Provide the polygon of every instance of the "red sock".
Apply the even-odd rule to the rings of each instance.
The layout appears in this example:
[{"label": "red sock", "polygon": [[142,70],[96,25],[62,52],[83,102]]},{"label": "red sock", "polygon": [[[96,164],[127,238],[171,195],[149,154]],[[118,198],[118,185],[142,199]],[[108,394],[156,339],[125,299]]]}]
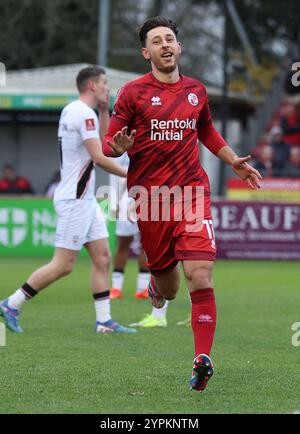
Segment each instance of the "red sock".
[{"label": "red sock", "polygon": [[192,305],[192,313],[191,322],[194,335],[195,357],[200,354],[205,354],[210,355],[210,353],[213,342],[216,325],[216,306],[214,292],[212,288],[200,290],[190,293]]}]

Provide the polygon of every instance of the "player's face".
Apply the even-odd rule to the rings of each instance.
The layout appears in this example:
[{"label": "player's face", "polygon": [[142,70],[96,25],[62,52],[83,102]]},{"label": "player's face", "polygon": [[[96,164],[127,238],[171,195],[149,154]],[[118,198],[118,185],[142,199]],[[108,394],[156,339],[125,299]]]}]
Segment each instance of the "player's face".
[{"label": "player's face", "polygon": [[181,52],[181,48],[180,44],[177,40],[175,35],[172,30],[166,27],[158,27],[151,30],[147,33],[146,47],[142,49],[142,54],[146,60],[150,60],[152,64],[160,71],[166,73],[171,73],[177,68],[178,64],[179,56]]},{"label": "player's face", "polygon": [[109,100],[109,90],[107,78],[105,74],[101,74],[98,79],[94,82],[95,84],[94,88],[95,100],[96,98],[98,104],[101,103],[105,103],[107,104]]}]

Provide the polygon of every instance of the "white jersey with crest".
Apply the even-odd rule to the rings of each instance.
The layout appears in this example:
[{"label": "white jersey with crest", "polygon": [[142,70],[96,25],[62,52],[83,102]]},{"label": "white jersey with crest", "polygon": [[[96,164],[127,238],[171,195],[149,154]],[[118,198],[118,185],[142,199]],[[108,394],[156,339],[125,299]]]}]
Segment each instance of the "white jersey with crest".
[{"label": "white jersey with crest", "polygon": [[94,164],[89,153],[84,145],[85,140],[96,138],[99,139],[99,122],[94,110],[81,100],[76,100],[65,107],[62,112],[60,117],[58,133],[58,139],[61,167],[61,180],[55,191],[54,201],[76,199],[90,199],[94,197],[95,189],[95,175]]}]

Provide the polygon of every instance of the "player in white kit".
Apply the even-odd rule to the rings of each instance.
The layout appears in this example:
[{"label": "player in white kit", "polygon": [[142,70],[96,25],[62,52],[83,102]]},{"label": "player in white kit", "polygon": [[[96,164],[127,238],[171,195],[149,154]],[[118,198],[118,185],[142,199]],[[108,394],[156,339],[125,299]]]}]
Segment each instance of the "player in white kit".
[{"label": "player in white kit", "polygon": [[[83,246],[87,249],[92,261],[92,290],[96,313],[96,332],[103,333],[117,332],[126,333],[136,332],[137,330],[125,327],[112,320],[110,312],[109,274],[110,256],[108,241],[108,234],[104,217],[97,203],[95,196],[95,164],[115,175],[126,178],[127,171],[111,159],[104,156],[102,151],[101,140],[104,136],[109,122],[109,114],[108,110],[109,92],[106,75],[104,69],[95,66],[81,69],[76,79],[78,90],[80,95],[79,99],[67,105],[62,111],[59,123],[58,139],[61,167],[61,181],[55,191],[54,204],[58,217],[55,242],[55,252],[51,262],[37,270],[30,276],[24,285],[0,303],[0,314],[4,317],[7,327],[18,333],[22,332],[19,322],[19,315],[21,306],[55,281],[71,272],[79,252]],[[94,110],[97,106],[99,113],[100,125]]]}]

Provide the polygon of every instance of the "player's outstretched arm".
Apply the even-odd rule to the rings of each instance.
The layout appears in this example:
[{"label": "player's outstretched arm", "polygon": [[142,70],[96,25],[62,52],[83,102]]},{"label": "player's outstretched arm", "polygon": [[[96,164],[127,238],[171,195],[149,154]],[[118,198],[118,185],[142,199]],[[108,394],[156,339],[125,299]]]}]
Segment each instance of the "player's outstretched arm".
[{"label": "player's outstretched arm", "polygon": [[127,170],[126,170],[116,162],[109,158],[103,155],[102,149],[102,145],[99,139],[89,139],[84,141],[84,144],[88,151],[91,157],[95,164],[102,168],[109,173],[122,177],[127,177]]},{"label": "player's outstretched arm", "polygon": [[260,181],[262,178],[261,174],[247,162],[252,159],[250,155],[246,157],[238,157],[234,152],[229,146],[225,146],[219,150],[217,156],[226,163],[230,165],[234,173],[242,179],[247,182],[251,189],[256,190],[260,188]]},{"label": "player's outstretched arm", "polygon": [[259,180],[263,178],[260,173],[250,165],[247,163],[251,158],[251,156],[240,158],[236,155],[222,136],[214,127],[207,98],[206,103],[203,108],[198,123],[198,138],[212,153],[231,166],[232,170],[242,179],[245,180],[252,189],[260,189],[260,184]]}]

